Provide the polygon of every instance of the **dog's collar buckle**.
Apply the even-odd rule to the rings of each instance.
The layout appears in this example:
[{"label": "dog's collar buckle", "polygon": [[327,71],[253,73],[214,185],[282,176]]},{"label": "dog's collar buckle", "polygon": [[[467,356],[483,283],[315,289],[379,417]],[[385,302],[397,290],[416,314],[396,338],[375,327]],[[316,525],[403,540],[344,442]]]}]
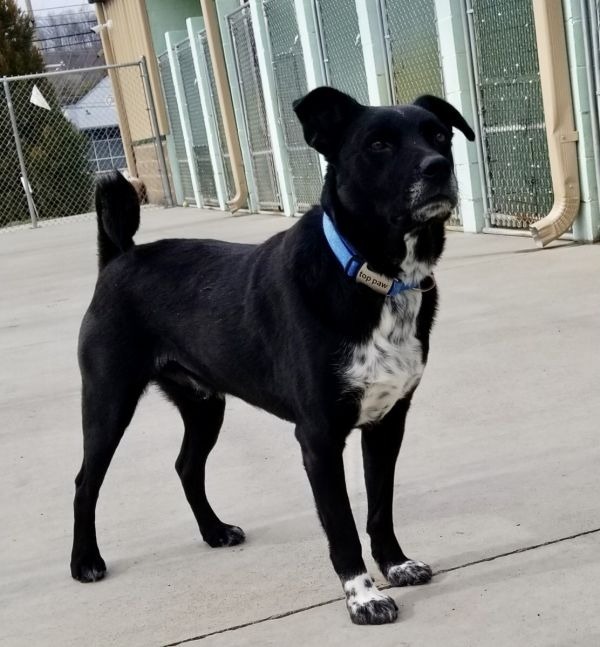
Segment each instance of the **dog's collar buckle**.
[{"label": "dog's collar buckle", "polygon": [[365,261],[359,269],[355,279],[357,283],[360,283],[384,295],[388,295],[391,289],[394,284],[394,280],[382,274],[376,272],[369,268],[367,263]]}]

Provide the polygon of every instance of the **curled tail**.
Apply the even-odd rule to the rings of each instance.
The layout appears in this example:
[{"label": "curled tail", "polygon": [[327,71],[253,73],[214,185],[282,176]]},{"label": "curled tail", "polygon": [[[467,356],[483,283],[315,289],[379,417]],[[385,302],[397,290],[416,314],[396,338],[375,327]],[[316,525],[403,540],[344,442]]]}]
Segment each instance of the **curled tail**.
[{"label": "curled tail", "polygon": [[132,184],[118,171],[113,171],[99,177],[96,185],[95,200],[98,228],[98,245],[99,269],[101,270],[114,258],[126,251],[134,245],[133,238],[139,226],[140,220],[140,202],[136,191]]}]

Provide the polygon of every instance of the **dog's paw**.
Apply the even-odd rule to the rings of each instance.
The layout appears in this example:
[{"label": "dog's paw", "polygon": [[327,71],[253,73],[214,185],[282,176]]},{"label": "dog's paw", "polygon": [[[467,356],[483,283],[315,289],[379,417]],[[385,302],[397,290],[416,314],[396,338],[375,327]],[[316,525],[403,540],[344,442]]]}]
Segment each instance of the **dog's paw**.
[{"label": "dog's paw", "polygon": [[101,556],[99,554],[91,556],[73,557],[70,566],[72,577],[80,582],[86,583],[98,581],[104,578],[106,571],[106,566],[104,561]]},{"label": "dog's paw", "polygon": [[353,624],[370,625],[392,623],[398,618],[398,607],[392,598],[381,593],[376,587],[371,577],[365,573],[344,582],[344,589],[346,596],[346,604]]},{"label": "dog's paw", "polygon": [[401,564],[390,566],[385,575],[387,580],[394,586],[408,586],[422,584],[429,582],[432,577],[432,571],[429,565],[422,562],[413,560],[407,560]]},{"label": "dog's paw", "polygon": [[221,524],[221,525],[211,529],[203,534],[204,541],[212,547],[219,547],[234,546],[243,543],[245,540],[245,534],[243,530],[236,526],[225,524]]}]

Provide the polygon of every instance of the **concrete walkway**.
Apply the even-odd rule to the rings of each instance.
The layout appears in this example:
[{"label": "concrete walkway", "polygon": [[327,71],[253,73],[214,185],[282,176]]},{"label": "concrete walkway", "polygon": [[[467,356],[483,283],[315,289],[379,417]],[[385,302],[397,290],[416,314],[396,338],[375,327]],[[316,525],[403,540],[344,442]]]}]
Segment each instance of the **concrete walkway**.
[{"label": "concrete walkway", "polygon": [[[100,583],[83,585],[71,580],[68,569],[71,536],[73,480],[81,459],[79,380],[75,354],[78,325],[92,293],[96,274],[95,224],[92,220],[0,234],[0,511],[0,644],[10,646],[163,646],[187,642],[200,645],[347,646],[600,646],[600,362],[598,352],[600,324],[600,248],[563,244],[538,252],[527,238],[451,234],[438,274],[442,303],[433,335],[430,363],[414,402],[396,477],[395,524],[404,547],[412,557],[428,561],[439,574],[429,586],[390,590],[401,608],[397,624],[380,627],[351,626],[329,559],[291,426],[237,401],[231,401],[220,441],[209,461],[208,490],[219,516],[246,529],[248,543],[236,548],[215,550],[202,543],[173,467],[183,429],[175,410],[153,390],[144,398],[108,472],[98,508],[98,538],[110,575]],[[275,216],[230,217],[191,210],[146,210],[138,242],[170,236],[214,237],[256,242],[292,223]],[[346,454],[349,487],[359,529],[364,530],[366,509],[357,433],[351,437]]]}]

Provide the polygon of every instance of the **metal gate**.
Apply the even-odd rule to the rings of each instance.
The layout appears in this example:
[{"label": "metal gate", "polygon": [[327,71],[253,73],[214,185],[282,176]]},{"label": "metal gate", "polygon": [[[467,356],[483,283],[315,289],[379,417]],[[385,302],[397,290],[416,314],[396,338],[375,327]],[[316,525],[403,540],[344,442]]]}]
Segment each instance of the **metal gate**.
[{"label": "metal gate", "polygon": [[217,123],[217,135],[225,173],[225,177],[228,196],[230,199],[234,194],[234,183],[230,156],[227,146],[222,114],[220,103],[218,99],[218,94],[216,84],[208,42],[205,30],[201,30],[198,35],[199,41],[204,53],[205,59],[207,64],[206,67],[212,103]]},{"label": "metal gate", "polygon": [[444,96],[436,13],[434,0],[381,0],[381,10],[387,51],[390,82],[393,100],[396,104],[412,102],[417,96],[424,94]]},{"label": "metal gate", "polygon": [[[381,13],[386,44],[390,88],[394,103],[398,104],[411,102],[420,95],[427,94],[444,97],[444,90],[436,13],[434,0],[422,0],[418,3],[411,0],[381,0]],[[447,223],[454,226],[463,226],[460,211],[456,209]]]},{"label": "metal gate", "polygon": [[492,227],[525,228],[547,214],[553,204],[553,198],[539,74],[535,31],[531,2],[520,0],[509,0],[500,4],[495,0],[472,0],[471,24],[474,40],[472,44],[479,108],[485,153],[487,190],[490,208],[489,223]]},{"label": "metal gate", "polygon": [[202,197],[205,204],[211,206],[219,205],[213,168],[210,155],[202,108],[191,48],[189,38],[182,41],[175,46],[175,50],[181,76],[186,107],[189,118],[193,150]]},{"label": "metal gate", "polygon": [[158,57],[160,73],[171,134],[176,158],[175,162],[180,176],[183,193],[183,200],[191,204],[195,204],[195,200],[190,168],[187,157],[182,125],[180,120],[177,103],[176,94],[167,52],[165,52]]},{"label": "metal gate", "polygon": [[0,228],[59,221],[67,217],[77,216],[88,217],[93,210],[93,187],[96,177],[111,170],[118,170],[139,178],[144,183],[146,203],[169,204],[171,195],[159,141],[155,109],[145,59],[133,63],[61,70],[0,78]]},{"label": "metal gate", "polygon": [[324,70],[327,84],[337,88],[349,94],[361,103],[369,104],[367,81],[355,0],[314,0],[319,29]]},{"label": "metal gate", "polygon": [[267,123],[259,69],[256,54],[256,47],[253,33],[249,5],[245,4],[227,17],[232,40],[237,72],[240,83],[240,92],[242,100],[242,107],[247,130],[258,199],[260,208],[268,210],[281,209],[281,204],[274,164],[271,143]]},{"label": "metal gate", "polygon": [[286,150],[291,174],[294,196],[297,210],[304,210],[319,201],[322,185],[322,178],[318,154],[306,144],[300,124],[292,108],[293,102],[307,93],[307,84],[302,50],[294,6],[294,0],[265,0],[264,5],[271,50],[278,106],[279,119],[282,124]]}]

